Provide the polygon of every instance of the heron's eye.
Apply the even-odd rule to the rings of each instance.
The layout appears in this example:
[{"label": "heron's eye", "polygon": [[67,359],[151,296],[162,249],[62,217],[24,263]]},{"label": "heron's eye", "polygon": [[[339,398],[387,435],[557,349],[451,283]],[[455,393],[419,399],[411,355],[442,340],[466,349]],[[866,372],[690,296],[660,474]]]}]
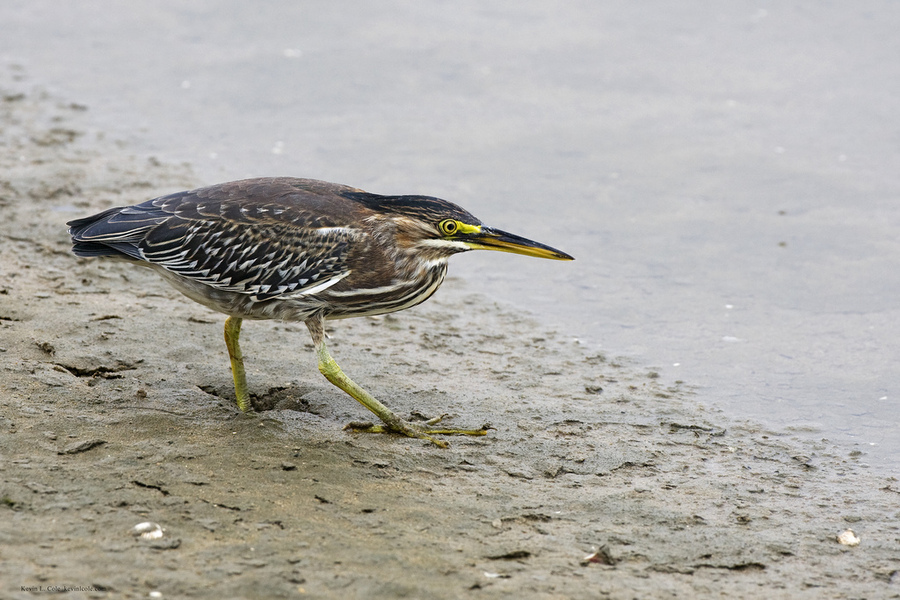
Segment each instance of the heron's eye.
[{"label": "heron's eye", "polygon": [[458,232],[459,227],[459,223],[456,221],[451,219],[447,219],[440,222],[438,226],[441,233],[448,236],[453,235]]}]

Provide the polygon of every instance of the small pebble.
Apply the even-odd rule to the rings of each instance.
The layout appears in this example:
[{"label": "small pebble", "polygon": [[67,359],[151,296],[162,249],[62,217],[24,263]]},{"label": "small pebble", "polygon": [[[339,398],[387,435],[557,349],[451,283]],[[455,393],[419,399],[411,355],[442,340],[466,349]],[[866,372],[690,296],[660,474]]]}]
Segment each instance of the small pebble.
[{"label": "small pebble", "polygon": [[848,529],[837,536],[837,541],[841,544],[847,546],[854,547],[859,545],[861,541],[859,537],[855,533],[852,529]]}]

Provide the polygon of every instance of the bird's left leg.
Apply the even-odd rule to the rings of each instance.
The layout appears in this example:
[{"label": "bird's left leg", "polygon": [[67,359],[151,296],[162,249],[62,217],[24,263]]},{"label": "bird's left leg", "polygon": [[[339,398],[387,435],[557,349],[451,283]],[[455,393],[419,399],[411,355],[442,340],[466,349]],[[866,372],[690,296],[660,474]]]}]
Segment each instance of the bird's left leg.
[{"label": "bird's left leg", "polygon": [[239,338],[242,321],[242,318],[230,316],[226,320],[224,330],[224,336],[231,363],[236,396],[237,404],[240,409],[244,412],[249,412],[252,407],[249,396],[249,391],[246,378],[243,361],[243,356],[239,344]]},{"label": "bird's left leg", "polygon": [[402,419],[345,375],[329,353],[325,345],[324,318],[320,316],[305,321],[316,348],[319,370],[330,382],[344,391],[380,418],[384,425],[362,424],[351,424],[346,427],[358,431],[376,433],[395,433],[415,438],[428,440],[442,448],[449,447],[446,442],[433,438],[432,435],[486,435],[490,425],[484,425],[480,428],[472,430],[462,429],[436,429],[419,425]]}]

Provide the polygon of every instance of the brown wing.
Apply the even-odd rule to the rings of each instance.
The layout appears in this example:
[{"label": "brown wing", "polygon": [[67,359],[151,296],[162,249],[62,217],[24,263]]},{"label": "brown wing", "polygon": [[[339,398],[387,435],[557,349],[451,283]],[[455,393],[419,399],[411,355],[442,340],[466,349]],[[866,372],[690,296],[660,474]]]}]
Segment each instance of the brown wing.
[{"label": "brown wing", "polygon": [[[83,256],[116,255],[157,265],[179,275],[220,289],[247,294],[257,300],[308,293],[327,287],[348,275],[347,257],[351,241],[359,234],[346,225],[341,196],[334,195],[332,185],[310,180],[267,179],[242,181],[164,196],[135,206],[112,210],[69,223],[76,253]],[[339,192],[353,189],[334,186]]]}]

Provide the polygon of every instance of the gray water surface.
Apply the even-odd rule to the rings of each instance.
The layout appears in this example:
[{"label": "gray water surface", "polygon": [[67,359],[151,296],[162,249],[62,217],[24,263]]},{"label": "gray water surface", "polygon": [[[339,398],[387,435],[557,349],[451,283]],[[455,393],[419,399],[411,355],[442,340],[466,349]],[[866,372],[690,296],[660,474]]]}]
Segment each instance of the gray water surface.
[{"label": "gray water surface", "polygon": [[857,444],[875,465],[900,466],[900,124],[900,5],[890,2],[821,3],[609,2],[237,2],[13,0],[0,4],[0,54],[7,67],[18,64],[32,81],[88,106],[97,128],[125,141],[124,148],[170,161],[188,161],[206,183],[263,175],[288,175],[332,180],[381,193],[424,193],[454,200],[491,224],[558,247],[578,257],[574,263],[559,263],[493,253],[473,253],[455,259],[450,272],[490,296],[528,309],[584,343],[659,371],[662,378],[696,385],[700,402],[775,427]]}]

